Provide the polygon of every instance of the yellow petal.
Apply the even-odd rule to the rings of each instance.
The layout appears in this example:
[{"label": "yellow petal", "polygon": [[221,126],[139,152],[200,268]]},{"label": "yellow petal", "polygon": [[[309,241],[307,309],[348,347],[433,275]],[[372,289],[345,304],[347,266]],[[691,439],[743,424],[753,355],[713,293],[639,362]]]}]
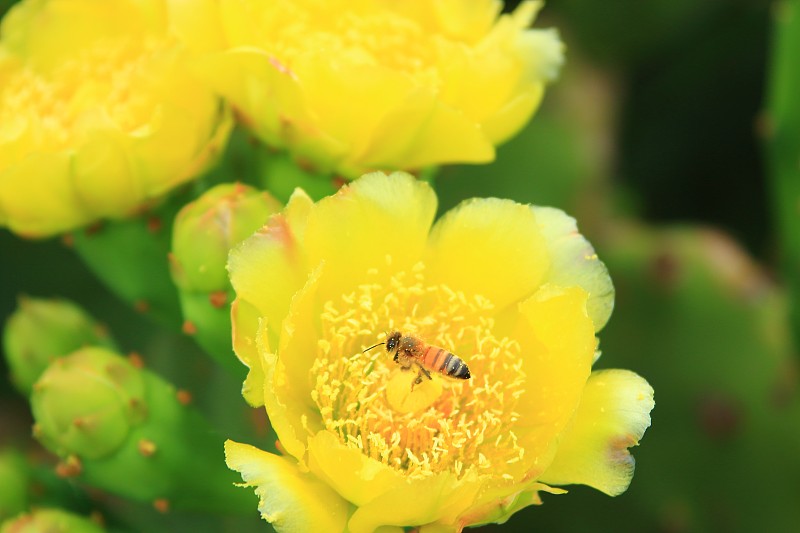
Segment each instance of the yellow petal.
[{"label": "yellow petal", "polygon": [[94,217],[106,217],[129,212],[132,206],[142,201],[146,196],[141,182],[134,175],[129,154],[128,140],[117,130],[110,128],[97,128],[87,133],[84,143],[75,154],[73,167],[75,172],[74,181],[75,188],[81,198],[82,202]]},{"label": "yellow petal", "polygon": [[[241,298],[237,298],[231,305],[232,338],[233,348],[238,358],[249,370],[242,388],[242,394],[250,406],[257,407],[263,405],[264,397],[264,375],[260,357],[258,351],[256,333],[259,329],[259,323],[260,313],[253,305]],[[265,318],[265,323],[269,320]]]},{"label": "yellow petal", "polygon": [[272,524],[276,531],[283,533],[299,533],[316,531],[333,533],[344,531],[349,510],[349,504],[326,485],[311,475],[301,473],[294,461],[265,452],[252,446],[228,440],[225,444],[226,463],[228,467],[241,473],[246,486],[254,487],[259,500],[259,510],[263,518]]},{"label": "yellow petal", "polygon": [[555,459],[541,478],[544,482],[555,484],[585,484],[612,496],[620,494],[626,490],[632,478],[634,470],[634,460],[628,451],[629,447],[637,445],[650,423],[650,412],[654,406],[653,389],[643,378],[628,370],[604,370],[594,372],[589,379],[573,423],[561,439]]},{"label": "yellow petal", "polygon": [[232,285],[239,299],[243,299],[258,310],[260,316],[266,317],[273,333],[271,341],[277,345],[277,334],[286,315],[293,295],[305,284],[307,272],[302,241],[295,233],[295,227],[302,228],[305,223],[304,219],[308,212],[310,200],[302,193],[296,193],[290,200],[285,213],[273,215],[269,220],[266,226],[232,250],[229,257],[228,268]]},{"label": "yellow petal", "polygon": [[544,95],[544,84],[537,84],[531,86],[527,91],[521,92],[515,97],[506,103],[482,123],[483,129],[487,137],[495,144],[499,144],[507,140],[525,126],[533,113],[538,107]]},{"label": "yellow petal", "polygon": [[263,401],[272,425],[284,449],[299,461],[304,461],[306,450],[307,436],[320,430],[319,414],[307,404],[311,399],[302,387],[297,387],[288,379],[285,364],[276,354],[271,352],[267,340],[267,327],[263,320],[259,327],[257,342],[264,376],[263,393]]},{"label": "yellow petal", "polygon": [[315,474],[338,492],[341,496],[358,506],[363,505],[406,481],[399,472],[367,456],[360,450],[342,445],[337,436],[326,430],[322,430],[308,441],[309,467]]},{"label": "yellow petal", "polygon": [[547,207],[532,207],[545,238],[552,261],[551,267],[546,276],[547,282],[562,286],[581,286],[588,294],[587,311],[594,324],[595,331],[599,331],[607,322],[613,310],[615,291],[606,267],[599,259],[592,246],[578,231],[576,221],[559,209]]},{"label": "yellow petal", "polygon": [[28,157],[19,163],[0,172],[0,205],[7,218],[8,225],[14,232],[27,237],[38,237],[77,227],[86,222],[88,216],[80,207],[80,203],[75,194],[71,180],[71,157],[63,153],[40,153]]},{"label": "yellow petal", "polygon": [[435,164],[457,162],[482,163],[493,161],[495,154],[494,148],[478,125],[461,111],[453,108],[438,100],[431,90],[419,89],[410,95],[404,103],[393,109],[378,126],[369,147],[363,155],[364,166],[378,168],[401,168],[416,169]]},{"label": "yellow petal", "polygon": [[427,183],[418,181],[408,174],[398,172],[387,176],[382,173],[369,174],[343,188],[334,196],[325,198],[316,204],[309,215],[305,238],[310,264],[314,265],[324,260],[326,264],[325,278],[321,293],[323,299],[342,294],[352,289],[370,267],[386,272],[388,260],[393,271],[408,270],[422,259],[426,240],[436,209],[436,196]]},{"label": "yellow petal", "polygon": [[318,354],[317,340],[320,336],[317,330],[318,318],[318,303],[317,298],[322,275],[327,265],[322,264],[309,275],[304,286],[293,295],[286,318],[283,322],[278,347],[279,360],[284,370],[287,387],[297,397],[311,408],[315,407],[311,398],[312,381],[314,377],[310,372],[314,361]]},{"label": "yellow petal", "polygon": [[447,213],[435,225],[430,236],[426,263],[431,281],[447,284],[450,288],[484,296],[490,299],[499,310],[530,295],[538,287],[549,267],[548,249],[533,212],[529,207],[509,200],[489,199],[473,199],[463,203]]},{"label": "yellow petal", "polygon": [[501,524],[507,521],[514,513],[530,505],[538,505],[542,503],[539,493],[544,492],[555,494],[562,494],[568,491],[552,487],[538,482],[524,481],[511,485],[490,487],[483,490],[474,506],[462,515],[459,519],[464,525],[475,526],[493,523]]},{"label": "yellow petal", "polygon": [[420,479],[408,479],[363,505],[359,506],[350,518],[348,525],[351,533],[371,533],[381,525],[412,526],[438,522],[443,525],[456,523],[457,517],[473,502],[480,487],[480,482],[470,476],[458,480],[454,474],[444,473]]},{"label": "yellow petal", "polygon": [[514,431],[523,443],[525,454],[522,464],[527,471],[526,475],[534,477],[548,466],[555,451],[556,439],[568,424],[579,404],[586,381],[590,374],[596,343],[592,323],[585,311],[587,293],[579,287],[562,288],[547,284],[519,306],[520,320],[513,337],[520,341],[524,363],[523,370],[526,375],[525,394],[520,398],[517,411],[526,414]]}]

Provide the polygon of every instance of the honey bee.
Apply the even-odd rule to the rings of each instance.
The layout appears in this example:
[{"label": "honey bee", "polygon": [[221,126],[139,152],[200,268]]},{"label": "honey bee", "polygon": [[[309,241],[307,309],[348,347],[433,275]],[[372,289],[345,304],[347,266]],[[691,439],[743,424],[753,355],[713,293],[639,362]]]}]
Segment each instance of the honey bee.
[{"label": "honey bee", "polygon": [[398,331],[394,331],[387,335],[386,341],[374,345],[366,349],[364,353],[380,345],[385,345],[387,353],[393,354],[393,360],[407,370],[415,365],[420,369],[414,384],[422,383],[423,376],[432,379],[430,372],[437,372],[449,377],[460,379],[468,379],[472,376],[466,363],[456,355],[440,347],[429,345],[417,337],[405,335]]}]

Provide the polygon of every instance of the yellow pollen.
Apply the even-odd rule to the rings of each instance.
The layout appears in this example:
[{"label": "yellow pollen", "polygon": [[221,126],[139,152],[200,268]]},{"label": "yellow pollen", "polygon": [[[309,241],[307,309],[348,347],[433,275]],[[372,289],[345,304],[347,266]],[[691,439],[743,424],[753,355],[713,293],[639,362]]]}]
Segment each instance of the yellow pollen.
[{"label": "yellow pollen", "polygon": [[74,145],[91,126],[103,121],[126,132],[132,132],[152,120],[156,105],[150,90],[161,74],[153,70],[168,68],[165,51],[171,46],[169,42],[151,37],[139,39],[132,38],[98,43],[48,72],[40,72],[27,65],[17,63],[6,70],[0,94],[0,137],[23,134],[36,145],[59,150]]},{"label": "yellow pollen", "polygon": [[[470,296],[443,285],[426,283],[423,268],[418,266],[411,272],[399,273],[387,281],[369,280],[354,292],[324,304],[321,319],[322,334],[311,373],[315,381],[311,397],[319,408],[325,428],[337,435],[343,444],[415,478],[424,477],[447,471],[463,476],[472,471],[501,475],[523,458],[524,453],[513,431],[514,423],[519,417],[516,406],[526,381],[521,362],[519,344],[512,340],[494,336],[493,304],[485,298]],[[410,389],[418,373],[416,366],[404,371],[382,345],[364,354],[365,347],[385,340],[386,331],[398,330],[450,351],[467,362],[472,376],[471,380],[457,380],[431,371],[433,381],[426,380]]]}]

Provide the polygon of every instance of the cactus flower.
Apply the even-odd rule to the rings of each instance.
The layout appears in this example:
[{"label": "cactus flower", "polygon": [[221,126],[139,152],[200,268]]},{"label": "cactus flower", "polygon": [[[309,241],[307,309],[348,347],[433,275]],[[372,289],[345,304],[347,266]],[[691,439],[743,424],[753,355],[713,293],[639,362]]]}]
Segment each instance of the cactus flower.
[{"label": "cactus flower", "polygon": [[78,306],[66,300],[55,300],[26,297],[21,297],[18,308],[7,321],[3,333],[3,345],[6,357],[11,373],[11,380],[18,389],[25,394],[29,394],[33,385],[42,373],[55,358],[64,356],[84,346],[102,346],[113,348],[113,343],[106,331]]},{"label": "cactus flower", "polygon": [[316,2],[311,0],[274,2],[208,0],[220,9],[218,32],[185,30],[183,37],[195,47],[216,50],[197,62],[200,75],[233,105],[242,121],[270,146],[287,149],[302,165],[323,173],[336,172],[349,179],[369,170],[416,169],[448,162],[485,163],[494,160],[496,146],[520,130],[539,106],[546,83],[555,77],[562,61],[562,46],[554,30],[529,29],[542,2],[523,1],[512,14],[500,14],[503,3],[497,0],[469,0],[384,2],[380,0]]},{"label": "cactus flower", "polygon": [[226,269],[227,260],[230,249],[248,237],[265,223],[269,216],[280,209],[280,204],[268,192],[262,192],[243,184],[221,184],[205,192],[199,199],[183,207],[174,220],[170,261],[172,277],[179,290],[183,315],[199,343],[213,356],[224,365],[232,364],[240,368],[231,350],[229,305],[233,296]]},{"label": "cactus flower", "polygon": [[9,11],[0,24],[0,224],[25,237],[43,237],[73,229],[101,218],[120,218],[132,214],[202,171],[227,138],[231,120],[217,98],[191,77],[186,68],[187,52],[172,30],[168,14],[171,0],[146,0],[138,3],[124,0],[24,0]]},{"label": "cactus flower", "polygon": [[[235,352],[250,369],[243,393],[252,405],[264,404],[279,441],[280,456],[231,440],[226,445],[227,462],[259,494],[261,515],[279,531],[399,531],[404,527],[420,527],[422,531],[460,531],[463,527],[503,521],[520,508],[540,502],[540,492],[564,492],[553,485],[586,484],[614,496],[626,490],[634,470],[628,448],[638,443],[649,424],[654,392],[644,379],[627,370],[591,371],[598,352],[596,334],[609,319],[615,294],[608,273],[588,242],[578,232],[574,220],[558,210],[495,199],[475,199],[461,204],[432,225],[438,200],[429,186],[404,173],[368,175],[315,204],[298,189],[280,215],[230,253],[229,270],[237,297],[232,307]],[[412,361],[410,373],[395,362],[386,345],[364,352],[395,329],[458,356],[469,366],[469,379],[447,378],[429,361],[430,379]]]}]

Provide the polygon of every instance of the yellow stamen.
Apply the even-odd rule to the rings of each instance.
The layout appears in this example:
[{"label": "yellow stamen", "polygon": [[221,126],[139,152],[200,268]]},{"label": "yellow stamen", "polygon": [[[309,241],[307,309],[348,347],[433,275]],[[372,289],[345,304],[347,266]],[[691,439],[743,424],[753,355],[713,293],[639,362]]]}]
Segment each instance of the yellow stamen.
[{"label": "yellow stamen", "polygon": [[[376,460],[403,471],[411,477],[423,477],[446,471],[462,476],[471,471],[501,473],[523,457],[524,452],[511,428],[520,415],[514,410],[525,384],[518,342],[494,334],[493,306],[487,299],[467,295],[443,285],[427,285],[422,267],[416,267],[413,272],[398,274],[386,282],[369,282],[337,301],[325,302],[321,319],[322,334],[312,372],[316,379],[312,395],[327,429],[337,434],[344,445],[357,449]],[[416,368],[405,372],[382,347],[363,354],[362,349],[384,339],[386,331],[395,329],[418,337],[430,344],[443,347],[462,358],[470,367],[472,379],[466,381],[447,378],[432,371],[433,381],[426,380],[410,389],[417,376]]]}]

